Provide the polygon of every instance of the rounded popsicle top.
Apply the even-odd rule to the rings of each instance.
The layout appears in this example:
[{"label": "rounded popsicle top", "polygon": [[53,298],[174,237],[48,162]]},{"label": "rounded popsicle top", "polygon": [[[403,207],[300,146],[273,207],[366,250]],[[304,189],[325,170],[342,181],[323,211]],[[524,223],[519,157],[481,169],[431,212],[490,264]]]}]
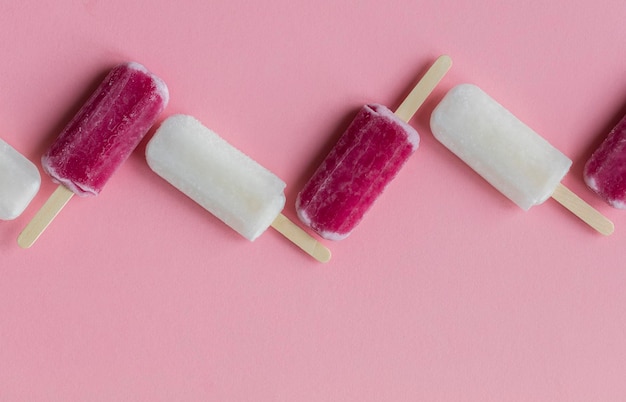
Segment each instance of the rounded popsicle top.
[{"label": "rounded popsicle top", "polygon": [[123,67],[140,72],[147,76],[151,78],[155,86],[155,96],[160,97],[164,104],[168,105],[170,96],[168,87],[163,80],[151,72],[143,65],[137,62],[131,61],[119,65],[115,68]]},{"label": "rounded popsicle top", "polygon": [[126,62],[118,65],[111,70],[104,80],[65,128],[42,158],[43,168],[52,178],[80,196],[97,195],[120,165],[125,161],[154,123],[169,101],[169,92],[164,82],[137,62]]},{"label": "rounded popsicle top", "polygon": [[398,115],[385,106],[380,104],[373,103],[364,106],[364,108],[369,109],[373,113],[394,124],[400,126],[402,130],[400,130],[406,134],[406,141],[412,146],[412,150],[415,151],[419,146],[420,139],[419,135],[413,126],[409,125],[406,121],[402,120]]},{"label": "rounded popsicle top", "polygon": [[0,138],[0,220],[11,220],[17,218],[27,207],[39,190],[41,180],[39,172],[37,168],[33,163]]}]

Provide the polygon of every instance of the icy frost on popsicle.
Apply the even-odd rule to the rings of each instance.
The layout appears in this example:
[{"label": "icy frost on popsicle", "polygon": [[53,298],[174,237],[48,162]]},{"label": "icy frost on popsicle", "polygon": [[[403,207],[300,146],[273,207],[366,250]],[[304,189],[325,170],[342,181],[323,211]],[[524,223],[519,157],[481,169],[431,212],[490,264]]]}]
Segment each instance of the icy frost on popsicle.
[{"label": "icy frost on popsicle", "polygon": [[299,218],[324,238],[332,240],[339,240],[347,237],[389,182],[394,178],[411,154],[419,147],[419,136],[417,131],[394,115],[392,111],[381,105],[373,104],[362,107],[350,125],[320,166],[298,195],[296,205]]},{"label": "icy frost on popsicle", "polygon": [[271,172],[231,145],[192,116],[182,115],[175,115],[166,119],[157,130],[147,147],[146,154],[147,161],[152,170],[247,239],[253,241],[271,225],[305,251],[320,261],[325,262],[330,259],[330,252],[324,247],[280,214],[285,204],[284,182]]},{"label": "icy frost on popsicle", "polygon": [[353,121],[316,171],[297,196],[296,207],[300,220],[324,238],[332,240],[338,240],[346,238],[358,224],[388,184],[396,175],[409,157],[417,149],[419,142],[419,134],[407,123],[451,66],[451,59],[445,55],[438,58],[413,90],[394,113],[384,106],[376,104],[363,106]]},{"label": "icy frost on popsicle", "polygon": [[113,174],[128,157],[136,147],[168,103],[169,94],[165,83],[138,63],[130,62],[115,66],[100,85],[65,128],[42,158],[43,169],[56,181],[61,184],[20,236],[17,242],[23,247],[30,247],[45,228],[75,193],[81,196],[97,195]]},{"label": "icy frost on popsicle", "polygon": [[147,132],[168,102],[169,94],[165,84],[140,64],[132,62],[117,66],[108,75],[103,82],[70,122],[42,158],[43,169],[56,181],[67,187],[79,196],[97,195],[120,165],[125,161]]},{"label": "icy frost on popsicle", "polygon": [[626,116],[624,116],[620,122],[611,130],[607,137],[590,158],[587,162],[584,169],[584,177],[586,184],[602,198],[615,208],[626,209]]},{"label": "icy frost on popsicle", "polygon": [[496,188],[520,207],[525,210],[542,203],[551,196],[587,223],[603,234],[610,234],[613,230],[613,224],[565,187],[560,182],[568,171],[572,162],[564,155],[474,84],[461,84],[450,90],[432,113],[430,124],[434,136],[443,144]]},{"label": "icy frost on popsicle", "polygon": [[26,208],[39,190],[41,180],[39,172],[35,165],[11,146],[4,141],[0,139],[0,220],[11,220],[17,218]]}]

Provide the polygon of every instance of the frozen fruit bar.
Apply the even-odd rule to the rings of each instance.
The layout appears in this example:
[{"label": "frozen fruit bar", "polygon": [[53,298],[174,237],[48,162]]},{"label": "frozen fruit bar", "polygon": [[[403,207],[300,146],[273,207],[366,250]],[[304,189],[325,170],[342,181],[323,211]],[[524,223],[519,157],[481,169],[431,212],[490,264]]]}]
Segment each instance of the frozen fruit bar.
[{"label": "frozen fruit bar", "polygon": [[573,162],[478,87],[471,84],[461,84],[451,89],[433,111],[430,123],[433,134],[439,141],[503,194],[525,210],[542,203],[551,196],[597,230],[604,234],[610,234],[613,230],[613,224],[567,189],[560,183]]},{"label": "frozen fruit bar", "polygon": [[140,64],[132,62],[117,66],[108,75],[100,86],[69,123],[42,158],[43,169],[56,181],[62,184],[79,196],[97,195],[114,173],[136,147],[168,102],[169,96],[167,88],[163,81],[150,73]]},{"label": "frozen fruit bar", "polygon": [[[148,144],[146,151],[146,157],[148,164],[153,171],[247,239],[253,241],[271,226],[288,225],[281,213],[285,203],[284,182],[271,172],[231,145],[192,116],[184,115],[174,115],[164,121]],[[290,233],[298,232],[306,244],[293,241],[318,260],[325,262],[331,257],[329,251],[296,227],[292,227]]]},{"label": "frozen fruit bar", "polygon": [[18,243],[23,247],[30,247],[49,223],[74,194],[82,196],[93,196],[98,194],[114,173],[128,157],[148,131],[167,104],[169,99],[168,90],[164,82],[138,63],[128,62],[117,66],[111,70],[104,80],[61,133],[42,158],[43,169],[56,181],[61,184],[41,210],[24,230],[18,239]]},{"label": "frozen fruit bar", "polygon": [[344,239],[352,232],[386,187],[396,175],[412,153],[416,150],[419,144],[419,134],[407,123],[451,66],[451,59],[446,55],[439,57],[395,112],[379,104],[371,104],[363,106],[342,136],[297,196],[296,209],[300,220],[324,238],[332,240]]},{"label": "frozen fruit bar", "polygon": [[323,237],[332,240],[339,240],[348,236],[389,182],[394,178],[411,154],[419,147],[419,136],[416,130],[401,120],[386,107],[378,104],[363,106],[350,125],[325,159],[297,196],[296,207],[300,219]]},{"label": "frozen fruit bar", "polygon": [[611,205],[616,208],[622,209],[626,209],[626,116],[624,116],[620,122],[611,130],[607,137],[597,150],[595,151],[587,162],[584,169],[584,180],[588,186]]},{"label": "frozen fruit bar", "polygon": [[35,165],[7,143],[0,139],[0,220],[11,220],[17,218],[26,208],[39,190],[41,180],[39,172]]}]

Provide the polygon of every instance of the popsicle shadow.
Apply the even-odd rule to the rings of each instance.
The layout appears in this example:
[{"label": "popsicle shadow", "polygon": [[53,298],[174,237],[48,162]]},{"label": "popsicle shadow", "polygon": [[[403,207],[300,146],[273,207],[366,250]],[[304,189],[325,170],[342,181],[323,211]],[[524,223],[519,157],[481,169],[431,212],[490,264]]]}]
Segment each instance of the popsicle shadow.
[{"label": "popsicle shadow", "polygon": [[[0,252],[4,253],[9,251],[14,247],[15,243],[16,231],[21,228],[16,228],[14,224],[2,221],[0,221]],[[0,268],[7,268],[3,267],[0,263]]]},{"label": "popsicle shadow", "polygon": [[148,165],[146,161],[145,153],[148,144],[154,135],[156,131],[161,125],[166,118],[171,115],[164,112],[157,118],[156,121],[146,134],[132,153],[129,158],[138,161],[140,160],[146,169],[150,170]]}]

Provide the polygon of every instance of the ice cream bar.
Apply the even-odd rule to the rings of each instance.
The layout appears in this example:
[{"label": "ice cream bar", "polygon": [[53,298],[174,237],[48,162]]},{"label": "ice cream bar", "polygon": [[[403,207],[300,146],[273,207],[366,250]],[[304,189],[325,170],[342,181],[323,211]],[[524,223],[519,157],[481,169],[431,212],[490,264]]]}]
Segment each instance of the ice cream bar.
[{"label": "ice cream bar", "polygon": [[622,209],[626,209],[626,116],[624,116],[620,122],[611,130],[607,137],[586,163],[584,170],[584,180],[588,186],[611,205],[616,208]]},{"label": "ice cream bar", "polygon": [[[560,184],[573,162],[478,87],[471,84],[461,84],[451,89],[433,111],[430,123],[433,134],[438,140],[502,193],[525,210],[542,203],[551,196],[567,207],[597,230],[605,234],[610,234],[613,229],[613,224]],[[574,209],[570,208],[572,201]]]},{"label": "ice cream bar", "polygon": [[380,104],[364,105],[325,159],[299,193],[296,200],[296,210],[301,221],[318,233],[321,237],[332,240],[344,239],[350,234],[383,191],[396,175],[412,153],[419,147],[419,134],[407,123],[451,66],[451,59],[447,56],[441,56],[431,67],[395,113]]},{"label": "ice cream bar", "polygon": [[39,190],[41,180],[39,172],[35,165],[11,146],[0,138],[0,220],[11,220],[17,218],[26,208]]},{"label": "ice cream bar", "polygon": [[96,90],[64,129],[42,158],[43,169],[60,185],[40,212],[24,231],[17,242],[22,246],[27,248],[31,245],[73,194],[82,196],[97,195],[110,178],[136,147],[168,103],[169,94],[165,83],[138,63],[130,62],[113,68]]},{"label": "ice cream bar", "polygon": [[[253,241],[270,226],[287,226],[286,219],[281,213],[285,203],[284,182],[271,172],[231,145],[192,116],[184,115],[175,115],[166,119],[157,130],[146,149],[146,159],[151,169],[160,176],[247,239]],[[294,225],[290,231],[303,239],[305,244],[295,243],[321,262],[327,262],[331,252]]]}]

